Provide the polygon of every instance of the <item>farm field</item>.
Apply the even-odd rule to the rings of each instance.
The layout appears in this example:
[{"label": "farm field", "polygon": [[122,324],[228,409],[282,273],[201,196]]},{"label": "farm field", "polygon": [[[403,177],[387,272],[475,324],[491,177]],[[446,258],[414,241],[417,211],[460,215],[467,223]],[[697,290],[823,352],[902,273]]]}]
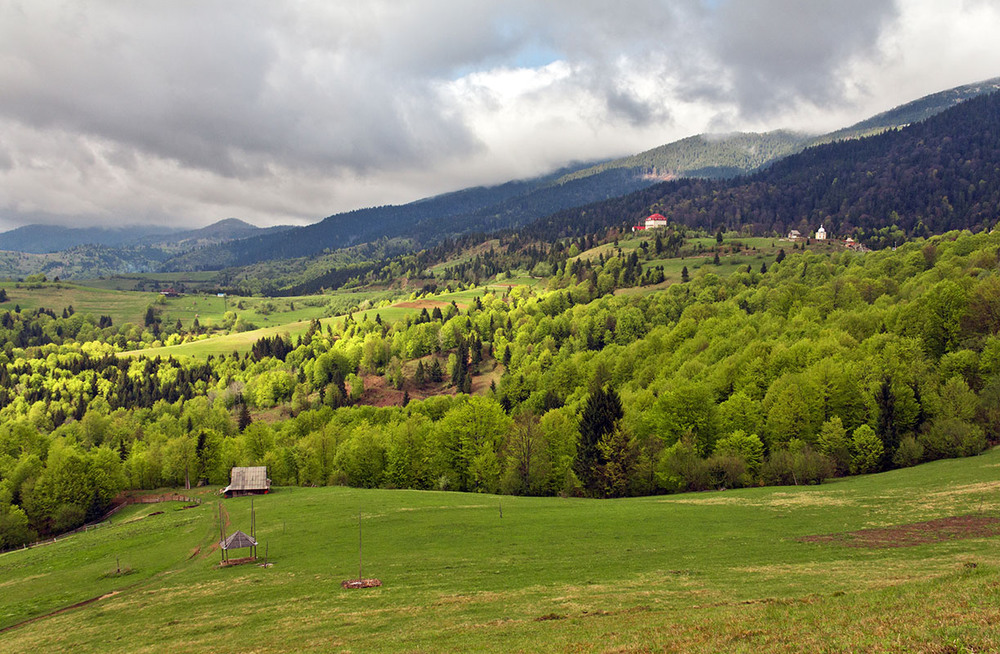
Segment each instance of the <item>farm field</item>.
[{"label": "farm field", "polygon": [[[0,650],[102,652],[374,651],[771,652],[828,651],[996,651],[1000,644],[1000,449],[982,455],[808,487],[779,487],[615,500],[514,497],[434,492],[285,487],[255,500],[261,556],[266,548],[272,567],[241,566],[219,569],[217,496],[209,489],[192,490],[205,500],[198,508],[181,509],[179,504],[147,505],[107,526],[47,545],[0,555]],[[362,522],[363,576],[382,579],[382,588],[344,591],[339,582],[358,575],[358,516]],[[250,528],[249,498],[223,500],[230,531]],[[131,575],[114,576],[117,556],[132,567]],[[51,616],[57,610],[98,596],[103,599]]]}]

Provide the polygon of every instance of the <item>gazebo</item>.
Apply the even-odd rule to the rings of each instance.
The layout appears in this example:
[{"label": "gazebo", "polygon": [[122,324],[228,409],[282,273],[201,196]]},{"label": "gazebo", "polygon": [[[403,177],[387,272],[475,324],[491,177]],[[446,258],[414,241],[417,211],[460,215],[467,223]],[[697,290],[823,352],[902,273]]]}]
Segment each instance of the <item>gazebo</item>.
[{"label": "gazebo", "polygon": [[[220,501],[219,508],[219,515],[221,538],[219,544],[222,557],[221,566],[256,561],[257,557],[256,522],[252,498],[251,500],[250,521],[250,535],[238,529],[230,535],[226,536],[226,518]],[[229,549],[250,549],[250,556],[230,560]]]},{"label": "gazebo", "polygon": [[229,550],[247,548],[251,550],[249,557],[244,557],[252,560],[256,560],[256,553],[257,541],[253,538],[240,530],[238,530],[222,540],[220,544],[224,564],[230,563],[229,554]]}]

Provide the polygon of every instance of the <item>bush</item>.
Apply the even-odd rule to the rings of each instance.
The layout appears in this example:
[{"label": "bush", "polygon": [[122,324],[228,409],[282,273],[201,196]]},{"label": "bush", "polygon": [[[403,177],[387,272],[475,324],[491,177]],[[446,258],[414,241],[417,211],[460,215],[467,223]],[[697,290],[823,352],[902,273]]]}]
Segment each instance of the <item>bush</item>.
[{"label": "bush", "polygon": [[924,452],[924,447],[913,436],[908,436],[903,438],[892,459],[894,465],[898,467],[908,467],[916,465],[923,460]]},{"label": "bush", "polygon": [[666,490],[672,492],[705,490],[711,487],[711,476],[709,467],[707,462],[699,456],[693,443],[688,439],[681,439],[662,453],[656,475],[657,482]]},{"label": "bush", "polygon": [[28,519],[23,510],[19,506],[0,503],[0,550],[14,548],[31,542],[37,538],[37,534],[29,528]]},{"label": "bush", "polygon": [[836,474],[840,475],[847,474],[850,470],[851,458],[850,443],[847,437],[845,429],[839,416],[834,416],[822,424],[817,441],[817,448],[834,462]]},{"label": "bush", "polygon": [[747,435],[743,430],[736,430],[729,435],[718,440],[715,445],[714,454],[737,457],[743,460],[747,474],[752,477],[758,473],[763,462],[764,454],[764,445],[756,434]]},{"label": "bush", "polygon": [[938,418],[933,421],[919,437],[919,443],[925,448],[926,458],[930,460],[963,456],[970,456],[981,452],[987,447],[986,439],[982,428],[958,418]]},{"label": "bush", "polygon": [[711,457],[706,462],[713,487],[720,489],[745,487],[752,484],[752,476],[748,473],[746,461],[741,457],[725,454],[716,454]]},{"label": "bush", "polygon": [[818,484],[835,473],[835,465],[830,458],[814,450],[808,445],[794,438],[785,449],[775,450],[764,464],[761,471],[761,480],[768,485],[785,485]]},{"label": "bush", "polygon": [[56,533],[68,531],[76,528],[84,524],[85,516],[85,509],[75,504],[64,503],[58,506],[54,512],[52,519],[53,521],[53,528]]}]

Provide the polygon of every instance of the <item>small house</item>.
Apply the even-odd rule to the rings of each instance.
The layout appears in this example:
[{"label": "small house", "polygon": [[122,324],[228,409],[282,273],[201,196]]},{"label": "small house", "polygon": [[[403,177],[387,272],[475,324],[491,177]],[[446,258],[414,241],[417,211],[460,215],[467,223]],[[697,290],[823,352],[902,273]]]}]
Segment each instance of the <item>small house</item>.
[{"label": "small house", "polygon": [[267,476],[267,466],[257,466],[255,467],[234,467],[231,471],[231,482],[222,492],[224,497],[228,498],[248,495],[265,494],[269,492],[271,480]]},{"label": "small house", "polygon": [[790,240],[797,240],[801,238],[801,234],[798,230],[792,229],[788,234],[787,239]]}]

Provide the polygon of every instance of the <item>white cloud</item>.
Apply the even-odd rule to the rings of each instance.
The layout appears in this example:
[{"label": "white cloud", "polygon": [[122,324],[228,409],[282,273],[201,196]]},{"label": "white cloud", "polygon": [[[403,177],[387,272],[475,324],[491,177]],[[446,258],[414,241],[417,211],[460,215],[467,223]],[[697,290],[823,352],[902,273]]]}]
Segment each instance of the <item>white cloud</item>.
[{"label": "white cloud", "polygon": [[202,225],[231,215],[263,224],[308,221],[355,207],[402,202],[457,188],[538,174],[571,161],[620,156],[710,129],[835,128],[927,93],[998,74],[1000,9],[987,0],[941,3],[924,0],[845,0],[837,4],[771,0],[625,0],[614,3],[575,0],[403,1],[198,2],[124,3],[109,0],[66,4],[43,0],[0,0],[0,220],[10,226],[36,221],[122,224],[151,221]]}]

